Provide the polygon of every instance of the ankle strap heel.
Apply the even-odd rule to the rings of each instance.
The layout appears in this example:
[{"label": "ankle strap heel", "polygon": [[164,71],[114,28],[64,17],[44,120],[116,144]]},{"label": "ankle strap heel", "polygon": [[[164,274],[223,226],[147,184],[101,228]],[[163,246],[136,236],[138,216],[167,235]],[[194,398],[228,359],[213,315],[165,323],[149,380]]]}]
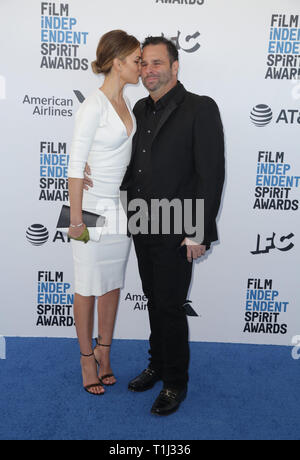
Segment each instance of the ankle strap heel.
[{"label": "ankle strap heel", "polygon": [[99,342],[98,338],[95,338],[96,343],[96,347],[100,346],[107,347],[111,347],[111,343],[110,345],[102,344]]},{"label": "ankle strap heel", "polygon": [[[105,383],[104,380],[111,377],[115,378],[114,374],[110,373],[111,374],[106,374],[101,376],[101,380],[104,385],[111,386],[115,384],[117,382],[111,383]],[[100,343],[99,338],[98,336],[97,338],[95,338],[96,345],[94,349],[94,350],[100,347],[104,347],[108,348],[111,347],[111,343],[110,345]],[[100,363],[96,360],[97,363],[100,368]]]},{"label": "ankle strap heel", "polygon": [[[84,390],[88,393],[95,396],[102,396],[104,393],[105,392],[97,393],[94,392],[90,390],[92,390],[98,387],[104,388],[103,387],[103,383],[101,379],[98,379],[98,382],[85,386],[84,385]],[[93,351],[91,354],[84,354],[81,352],[80,351],[80,356],[82,357],[86,357],[91,358],[89,357],[94,357],[96,364],[97,362],[95,358],[94,353]]]}]

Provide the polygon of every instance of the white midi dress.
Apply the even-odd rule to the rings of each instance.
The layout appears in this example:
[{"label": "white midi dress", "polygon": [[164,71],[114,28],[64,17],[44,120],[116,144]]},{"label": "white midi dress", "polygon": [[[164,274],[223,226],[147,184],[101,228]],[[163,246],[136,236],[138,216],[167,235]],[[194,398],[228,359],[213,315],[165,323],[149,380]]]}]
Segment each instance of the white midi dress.
[{"label": "white midi dress", "polygon": [[127,235],[126,215],[120,202],[120,193],[119,188],[130,160],[132,145],[132,139],[136,130],[136,121],[130,107],[128,99],[124,96],[125,100],[133,121],[133,129],[129,137],[124,124],[107,97],[101,90],[97,89],[82,104],[75,117],[75,125],[69,161],[68,178],[84,178],[84,170],[87,161],[91,169],[91,178],[93,182],[93,187],[83,191],[83,209],[103,215],[106,219],[106,223],[98,241],[90,241],[86,244],[79,241],[72,240],[75,292],[83,296],[100,296],[110,291],[124,286],[125,271],[131,242]]}]

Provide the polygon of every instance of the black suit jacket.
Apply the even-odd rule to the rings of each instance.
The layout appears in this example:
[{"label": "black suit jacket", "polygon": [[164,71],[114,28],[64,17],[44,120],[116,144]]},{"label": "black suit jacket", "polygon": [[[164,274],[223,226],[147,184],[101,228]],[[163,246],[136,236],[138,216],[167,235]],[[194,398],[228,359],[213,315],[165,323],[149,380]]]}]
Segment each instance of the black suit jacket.
[{"label": "black suit jacket", "polygon": [[[216,220],[220,204],[224,180],[224,141],[223,128],[218,107],[214,100],[206,96],[200,96],[189,92],[179,83],[180,89],[166,107],[153,136],[150,159],[151,183],[151,198],[161,199],[166,198],[170,200],[177,198],[181,200],[188,199],[204,199],[205,206],[204,217],[204,240],[197,243],[209,244],[218,239]],[[136,141],[138,133],[146,128],[143,124],[146,107],[146,97],[135,104],[134,111],[137,121],[137,132],[133,140],[132,158],[120,187],[121,191],[130,191],[134,180],[132,172],[135,155],[139,154],[136,148]],[[183,233],[182,236],[194,236]]]}]

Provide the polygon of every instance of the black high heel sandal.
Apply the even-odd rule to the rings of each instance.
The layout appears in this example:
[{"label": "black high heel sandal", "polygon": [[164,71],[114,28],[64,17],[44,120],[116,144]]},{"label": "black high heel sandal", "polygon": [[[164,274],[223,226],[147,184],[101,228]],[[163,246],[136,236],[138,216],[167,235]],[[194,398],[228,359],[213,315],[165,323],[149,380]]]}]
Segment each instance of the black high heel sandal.
[{"label": "black high heel sandal", "polygon": [[[101,381],[104,386],[111,386],[115,385],[116,382],[112,383],[106,383],[102,381],[107,378],[112,377],[116,379],[115,375],[112,373],[110,374],[106,374],[100,377],[99,377]],[[98,338],[95,338],[96,344],[94,350],[99,347],[111,347],[111,345],[109,345],[101,344],[98,340]],[[95,359],[96,361],[100,369],[100,367],[101,367],[99,362]]]},{"label": "black high heel sandal", "polygon": [[[92,395],[98,396],[102,396],[104,393],[105,392],[99,393],[94,393],[90,391],[89,390],[96,387],[102,387],[103,389],[103,383],[101,379],[98,379],[100,380],[96,383],[88,385],[83,387],[86,392]],[[95,358],[94,353],[89,354],[91,355],[86,355],[80,352],[80,356],[83,357],[91,357],[93,356],[97,364],[98,364]]]}]

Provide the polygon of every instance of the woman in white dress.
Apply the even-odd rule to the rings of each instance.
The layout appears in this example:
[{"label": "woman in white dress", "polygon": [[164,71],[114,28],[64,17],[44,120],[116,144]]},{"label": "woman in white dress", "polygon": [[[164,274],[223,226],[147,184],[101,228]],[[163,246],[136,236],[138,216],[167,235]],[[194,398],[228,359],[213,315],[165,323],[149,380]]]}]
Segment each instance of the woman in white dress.
[{"label": "woman in white dress", "polygon": [[[140,44],[136,38],[123,31],[117,30],[106,33],[101,39],[97,49],[97,59],[92,64],[93,72],[105,74],[104,83],[85,100],[77,113],[71,150],[68,175],[69,179],[69,193],[71,212],[71,221],[69,232],[72,241],[75,289],[74,314],[76,329],[80,347],[83,384],[85,390],[94,395],[102,395],[105,391],[103,385],[113,385],[116,381],[110,366],[110,351],[120,291],[123,286],[130,241],[125,232],[121,234],[115,224],[119,213],[119,188],[131,156],[132,139],[136,129],[136,122],[128,101],[123,94],[124,84],[137,84],[140,76],[140,63],[141,57]],[[82,215],[82,209],[106,216],[106,223],[99,241],[90,240],[86,243],[78,240],[87,231]],[[92,342],[95,298],[98,297],[98,334],[97,345],[93,351]],[[91,165],[93,186],[90,190],[84,190],[83,184],[85,166],[87,162]]]}]

